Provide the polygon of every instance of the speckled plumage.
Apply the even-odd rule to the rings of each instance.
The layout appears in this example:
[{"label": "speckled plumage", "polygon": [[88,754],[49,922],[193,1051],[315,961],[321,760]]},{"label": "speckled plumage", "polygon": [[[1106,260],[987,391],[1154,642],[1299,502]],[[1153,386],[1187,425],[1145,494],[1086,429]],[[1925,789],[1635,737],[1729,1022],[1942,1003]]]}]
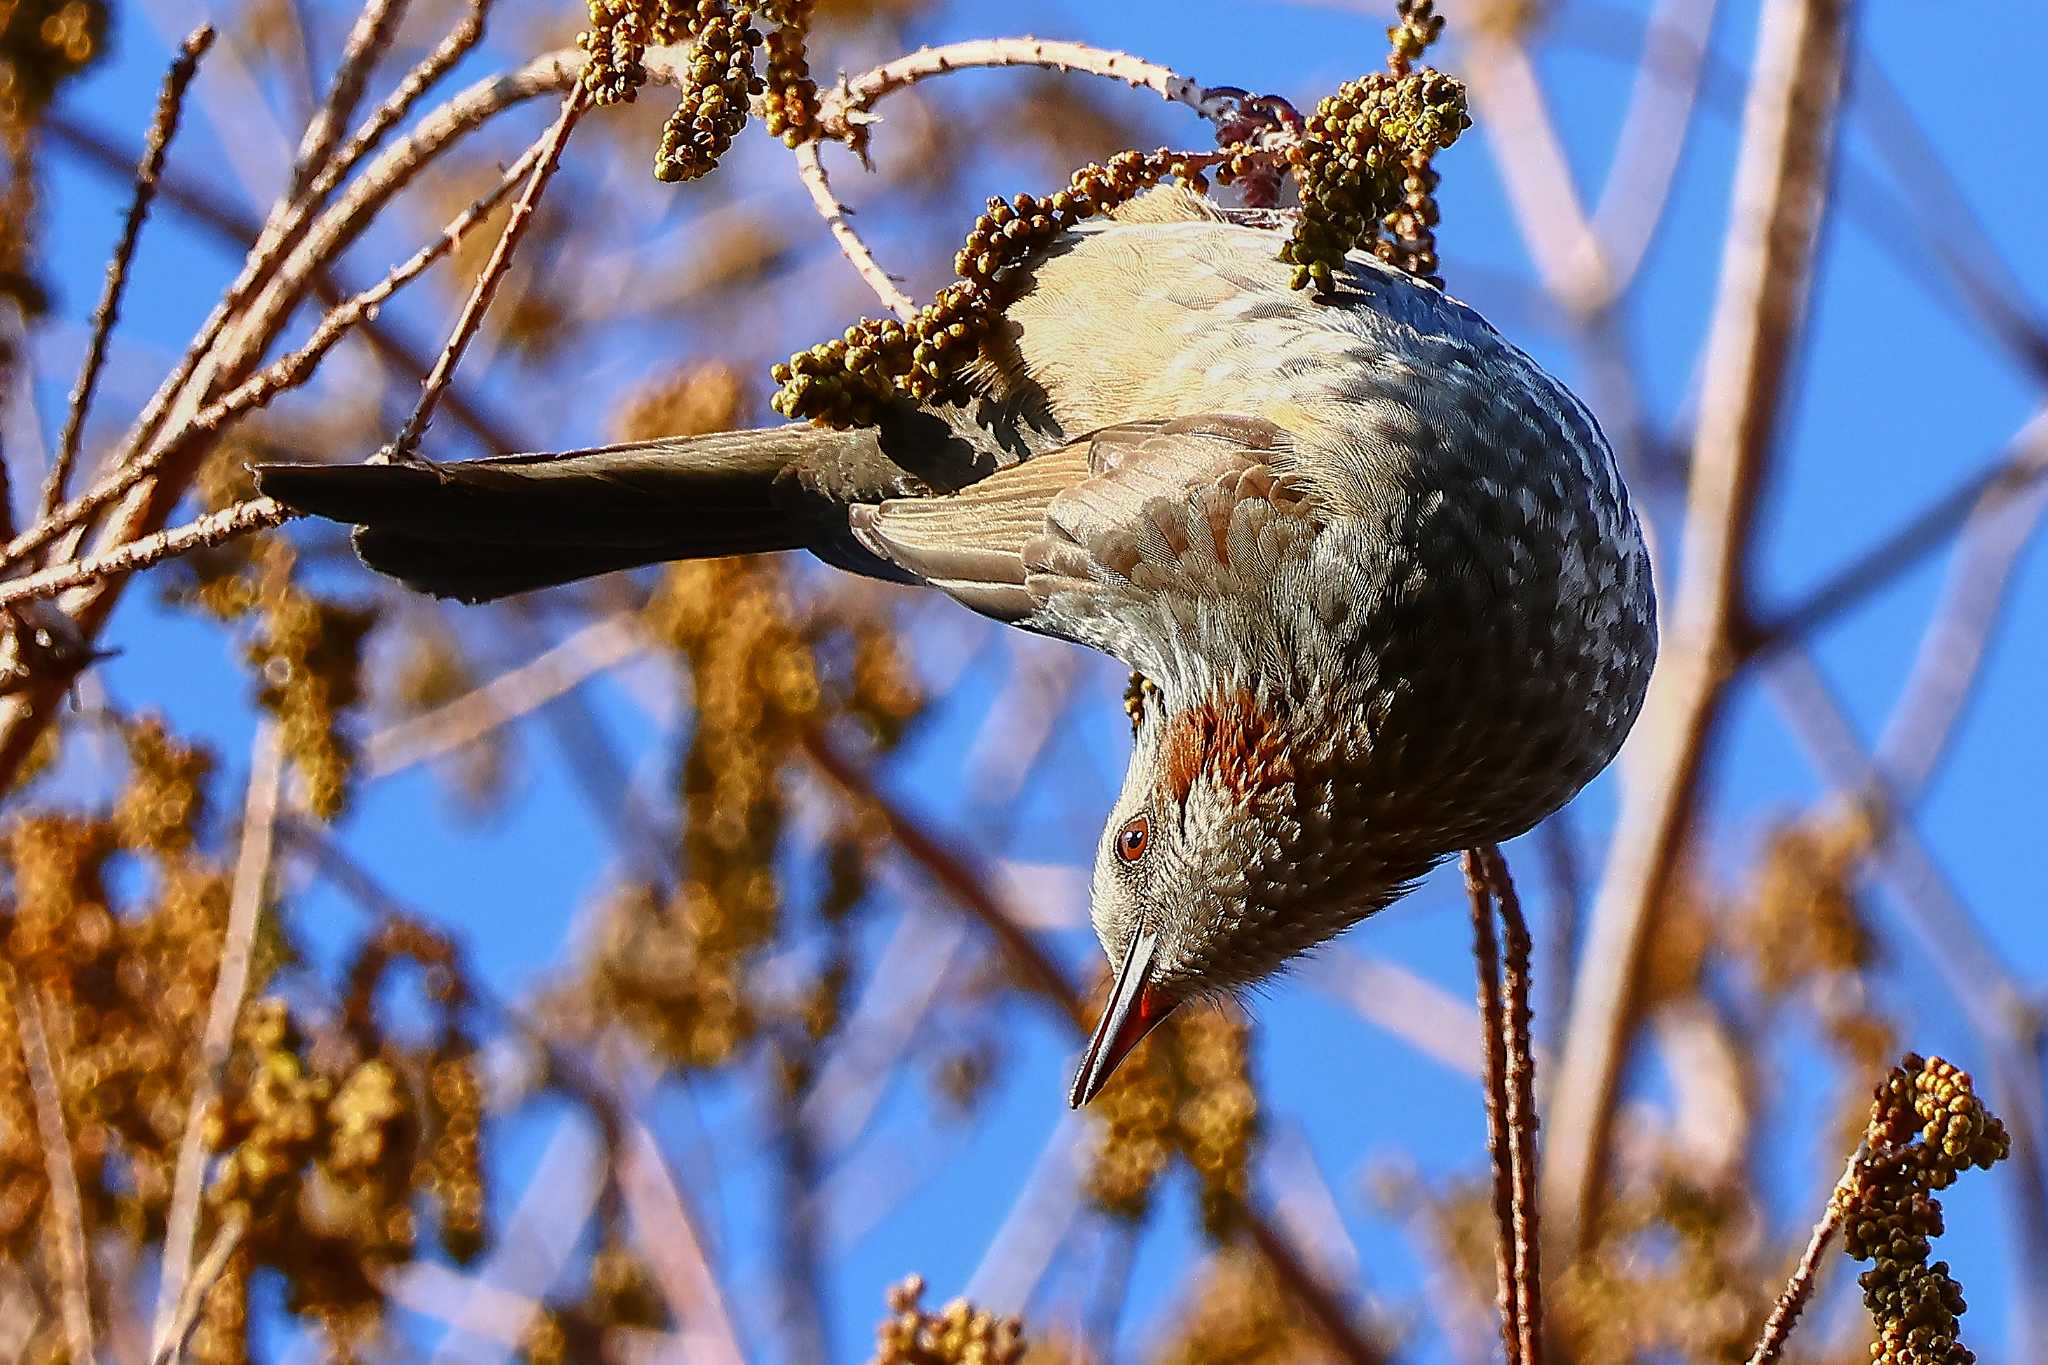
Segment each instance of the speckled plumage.
[{"label": "speckled plumage", "polygon": [[1611,760],[1639,710],[1656,650],[1649,558],[1608,445],[1584,405],[1462,303],[1368,259],[1354,257],[1330,299],[1291,290],[1272,231],[1233,222],[1187,196],[1159,195],[1071,234],[1038,263],[976,369],[986,397],[968,409],[895,413],[876,431],[833,434],[802,427],[425,469],[262,470],[265,488],[284,501],[365,526],[357,541],[367,561],[429,589],[474,599],[658,558],[805,546],[843,568],[932,585],[984,614],[1111,653],[1157,685],[1097,859],[1093,919],[1121,982],[1075,1092],[1083,1101],[1142,1032],[1184,997],[1250,984],[1381,907],[1447,853],[1521,833],[1564,803]]}]

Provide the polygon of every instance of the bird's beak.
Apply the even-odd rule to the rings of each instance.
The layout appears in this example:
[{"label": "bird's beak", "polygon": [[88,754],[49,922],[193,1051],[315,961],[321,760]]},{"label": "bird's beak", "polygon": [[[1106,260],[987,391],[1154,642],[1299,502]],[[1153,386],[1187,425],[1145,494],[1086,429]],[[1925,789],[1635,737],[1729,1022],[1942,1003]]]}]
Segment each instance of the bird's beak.
[{"label": "bird's beak", "polygon": [[1176,1002],[1164,998],[1150,983],[1151,966],[1157,943],[1157,934],[1141,928],[1132,938],[1109,1001],[1091,1039],[1070,1093],[1070,1107],[1079,1108],[1094,1098],[1119,1065],[1137,1044],[1172,1011]]}]

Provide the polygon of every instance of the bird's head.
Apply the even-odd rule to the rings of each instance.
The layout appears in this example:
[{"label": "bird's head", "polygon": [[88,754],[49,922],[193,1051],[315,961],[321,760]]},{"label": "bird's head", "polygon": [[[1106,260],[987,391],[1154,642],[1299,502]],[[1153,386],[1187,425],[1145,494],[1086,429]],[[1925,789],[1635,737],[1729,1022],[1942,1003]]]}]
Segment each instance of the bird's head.
[{"label": "bird's head", "polygon": [[1155,703],[1143,713],[1125,786],[1107,821],[1098,850],[1092,888],[1093,924],[1117,978],[1084,1058],[1069,1099],[1077,1107],[1089,1102],[1139,1041],[1174,1009],[1193,997],[1218,994],[1255,982],[1365,913],[1351,887],[1330,885],[1340,842],[1331,838],[1328,785],[1292,734],[1283,709],[1239,691],[1171,711]]}]

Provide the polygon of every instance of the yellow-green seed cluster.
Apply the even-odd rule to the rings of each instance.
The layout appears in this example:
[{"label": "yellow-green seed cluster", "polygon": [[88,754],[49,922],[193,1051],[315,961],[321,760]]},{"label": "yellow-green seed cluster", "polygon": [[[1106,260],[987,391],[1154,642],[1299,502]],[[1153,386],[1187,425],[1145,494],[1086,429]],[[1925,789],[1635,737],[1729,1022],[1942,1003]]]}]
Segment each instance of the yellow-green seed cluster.
[{"label": "yellow-green seed cluster", "polygon": [[967,396],[962,373],[1010,296],[1007,269],[1039,252],[1075,223],[1113,208],[1168,176],[1193,176],[1199,162],[1163,149],[1150,154],[1128,151],[1076,171],[1065,189],[1045,198],[1024,193],[1009,199],[991,198],[954,259],[959,279],[946,287],[913,320],[868,319],[849,327],[842,337],[798,353],[772,371],[779,388],[772,405],[782,415],[840,428],[871,424],[885,405],[901,399],[923,404],[958,401]]},{"label": "yellow-green seed cluster", "polygon": [[687,75],[678,106],[664,127],[655,159],[655,177],[668,182],[694,180],[713,170],[747,120],[750,99],[764,87],[754,68],[755,51],[763,40],[747,9],[729,10],[722,0],[701,0],[691,27],[692,44]]},{"label": "yellow-green seed cluster", "polygon": [[819,135],[817,120],[819,111],[818,88],[809,71],[806,46],[815,0],[769,0],[763,14],[777,25],[767,38],[766,89],[761,102],[766,130],[792,148]]},{"label": "yellow-green seed cluster", "polygon": [[1453,142],[1470,123],[1463,84],[1440,72],[1427,68],[1402,75],[1376,73],[1346,84],[1320,102],[1307,122],[1305,138],[1288,155],[1301,200],[1301,216],[1280,258],[1294,267],[1293,288],[1334,289],[1334,275],[1348,250],[1377,250],[1383,222],[1394,214],[1410,233],[1425,232],[1435,223],[1430,157]]},{"label": "yellow-green seed cluster", "polygon": [[1871,1359],[1879,1365],[1970,1365],[1976,1358],[1960,1341],[1959,1320],[1967,1304],[1945,1261],[1929,1262],[1932,1239],[1943,1231],[1942,1208],[1933,1193],[1948,1187],[1965,1168],[1988,1168],[2009,1153],[2009,1139],[2003,1124],[1981,1104],[1968,1074],[1944,1060],[1908,1053],[1879,1086],[1872,1107],[1866,1140],[1872,1154],[1835,1195],[1845,1208],[1842,1220],[1845,1248],[1851,1257],[1873,1263],[1858,1279],[1878,1333]]},{"label": "yellow-green seed cluster", "polygon": [[890,1289],[887,1298],[890,1314],[877,1329],[877,1346],[872,1365],[1020,1365],[1027,1354],[1020,1323],[1015,1318],[999,1318],[958,1298],[934,1313],[921,1307],[924,1284],[922,1277],[914,1274]]}]

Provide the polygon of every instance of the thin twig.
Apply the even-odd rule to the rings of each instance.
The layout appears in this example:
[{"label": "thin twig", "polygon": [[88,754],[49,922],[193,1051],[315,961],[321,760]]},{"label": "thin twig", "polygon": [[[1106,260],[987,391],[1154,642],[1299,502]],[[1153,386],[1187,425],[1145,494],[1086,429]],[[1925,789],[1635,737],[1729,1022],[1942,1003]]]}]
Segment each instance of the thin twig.
[{"label": "thin twig", "polygon": [[1496,1301],[1506,1365],[1528,1365],[1522,1353],[1515,1230],[1513,1160],[1508,1124],[1507,1035],[1503,1011],[1500,956],[1491,891],[1482,858],[1477,850],[1466,850],[1462,861],[1469,899],[1483,1045],[1485,1108],[1495,1224]]},{"label": "thin twig", "polygon": [[1780,1359],[1791,1332],[1813,1294],[1822,1257],[1848,1210],[1844,1197],[1869,1149],[1863,1144],[1850,1157],[1820,1219],[1815,1224],[1797,1266],[1767,1319],[1758,1343],[1746,1365],[1774,1365]]},{"label": "thin twig", "polygon": [[464,305],[456,325],[424,383],[421,397],[397,434],[377,458],[410,460],[441,396],[481,322],[530,223],[538,200],[559,164],[564,147],[585,105],[588,88],[577,82],[564,99],[558,116],[542,144],[540,156],[512,207],[495,246]]},{"label": "thin twig", "polygon": [[494,187],[446,224],[440,234],[375,284],[328,311],[304,345],[277,360],[196,414],[173,440],[162,443],[142,458],[118,463],[99,484],[48,515],[0,551],[0,567],[17,562],[69,528],[81,524],[101,508],[121,497],[201,438],[218,431],[229,422],[308,380],[329,351],[353,329],[374,319],[387,299],[447,254],[519,183],[543,149],[537,140],[501,176]]},{"label": "thin twig", "polygon": [[249,532],[276,526],[300,514],[264,496],[237,503],[184,524],[124,543],[112,550],[61,563],[29,575],[0,583],[0,609],[25,601],[53,597],[70,589],[124,576],[135,571],[199,549],[215,547]]},{"label": "thin twig", "polygon": [[817,210],[848,260],[884,305],[901,318],[909,321],[917,312],[917,306],[895,283],[877,261],[849,220],[849,209],[833,194],[821,157],[819,140],[800,143],[794,152],[800,178]]},{"label": "thin twig", "polygon": [[196,1327],[207,1296],[220,1279],[246,1231],[246,1212],[236,1207],[225,1216],[182,1291],[167,1331],[151,1350],[151,1365],[177,1365]]},{"label": "thin twig", "polygon": [[1201,84],[1166,67],[1126,53],[1075,43],[1022,36],[967,41],[919,49],[842,83],[822,100],[819,121],[827,136],[840,136],[884,96],[929,78],[961,69],[1026,66],[1101,76],[1155,92],[1168,101],[1181,104],[1210,119],[1222,112],[1224,102]]},{"label": "thin twig", "polygon": [[1707,755],[1719,726],[1741,623],[1748,611],[1747,558],[1760,486],[1801,336],[1827,188],[1849,18],[1848,0],[1772,0],[1763,11],[1717,300],[1702,384],[1679,586],[1663,662],[1636,732],[1636,748],[1623,772],[1629,793],[1585,939],[1554,1095],[1551,1152],[1543,1174],[1544,1216],[1560,1248],[1576,1249],[1588,1233],[1602,1178],[1651,924],[1666,898],[1704,781]]},{"label": "thin twig", "polygon": [[299,206],[322,170],[329,164],[332,154],[356,108],[377,60],[389,47],[398,24],[405,12],[406,0],[367,0],[345,42],[342,58],[322,106],[305,129],[285,201]]},{"label": "thin twig", "polygon": [[321,166],[304,193],[310,204],[322,204],[384,136],[408,114],[420,97],[481,40],[489,0],[470,0],[464,19],[423,59],[415,65],[358,130]]},{"label": "thin twig", "polygon": [[165,76],[141,158],[134,172],[132,197],[115,250],[108,265],[102,293],[93,315],[87,352],[71,395],[58,449],[41,492],[36,519],[46,518],[62,499],[79,449],[83,428],[105,357],[109,337],[118,319],[120,302],[141,230],[157,188],[168,145],[176,131],[188,86],[196,73],[198,62],[214,41],[215,29],[203,24],[187,37]]},{"label": "thin twig", "polygon": [[554,700],[588,680],[645,652],[649,642],[634,612],[622,611],[589,623],[538,656],[425,713],[403,720],[373,734],[363,747],[363,767],[368,776],[380,778],[463,747]]},{"label": "thin twig", "polygon": [[51,1057],[42,1004],[34,983],[19,979],[9,965],[5,972],[17,1025],[17,1035],[34,1104],[49,1192],[48,1215],[54,1222],[61,1313],[70,1359],[80,1362],[93,1361],[93,1331],[83,1206],[77,1181],[74,1154],[68,1137],[60,1090]]},{"label": "thin twig", "polygon": [[260,724],[251,751],[251,768],[245,801],[241,842],[233,878],[220,964],[209,1006],[185,1127],[181,1138],[163,1247],[163,1268],[152,1335],[152,1357],[159,1360],[175,1341],[174,1328],[184,1297],[197,1235],[198,1213],[204,1186],[205,1118],[217,1097],[248,983],[256,931],[272,861],[277,818],[282,801],[283,753],[278,726],[267,720]]},{"label": "thin twig", "polygon": [[1498,847],[1490,844],[1477,851],[1481,875],[1502,921],[1504,1043],[1506,1054],[1506,1121],[1511,1141],[1512,1227],[1516,1315],[1520,1356],[1525,1365],[1542,1365],[1542,1313],[1538,1211],[1536,1202],[1538,1114],[1535,1095],[1535,1070],[1531,1026],[1531,938],[1506,861]]}]

